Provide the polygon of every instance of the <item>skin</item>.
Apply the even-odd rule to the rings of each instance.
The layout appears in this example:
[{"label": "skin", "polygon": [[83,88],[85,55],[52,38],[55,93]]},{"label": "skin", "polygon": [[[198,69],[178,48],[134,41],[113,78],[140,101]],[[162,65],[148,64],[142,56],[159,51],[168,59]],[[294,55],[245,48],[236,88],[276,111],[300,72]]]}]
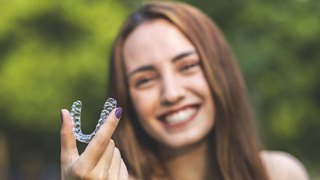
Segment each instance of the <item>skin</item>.
[{"label": "skin", "polygon": [[291,155],[287,153],[278,151],[262,151],[261,154],[261,158],[266,168],[266,170],[269,176],[270,180],[276,180],[280,179],[287,180],[307,180],[309,179],[308,174],[305,168],[301,162],[297,159]]},{"label": "skin", "polygon": [[[129,89],[134,106],[140,122],[144,128],[153,138],[164,146],[174,149],[181,148],[198,142],[204,138],[212,128],[214,124],[214,108],[211,93],[201,67],[199,57],[193,45],[172,25],[164,20],[154,20],[156,21],[146,22],[133,31],[126,41],[124,47],[124,55],[127,74],[129,82]],[[187,108],[194,108],[194,116],[184,119],[191,119],[185,124],[174,126],[170,126],[164,122],[168,115],[181,112]],[[162,38],[165,33],[166,38]]]},{"label": "skin", "polygon": [[61,132],[61,180],[76,179],[128,179],[129,177],[126,167],[121,157],[119,150],[115,146],[114,142],[111,137],[119,121],[114,114],[115,110],[112,111],[106,121],[86,148],[84,152],[80,155],[77,149],[76,140],[73,134],[72,129],[72,125],[70,113],[66,110],[64,108],[61,112],[62,123]]},{"label": "skin", "polygon": [[[176,179],[201,179],[204,173],[205,159],[207,156],[207,143],[205,138],[214,125],[214,106],[211,93],[201,67],[199,57],[194,47],[186,37],[177,29],[165,20],[156,20],[149,22],[145,22],[134,30],[125,42],[124,49],[124,56],[131,98],[140,122],[149,135],[159,142],[161,151],[166,159],[169,170],[175,170],[169,173]],[[187,108],[191,108],[195,109],[192,116],[185,119],[190,119],[186,123],[175,126],[171,126],[164,122],[167,116],[180,112]],[[193,161],[192,166],[188,162]],[[166,38],[162,38],[165,33]]]},{"label": "skin", "polygon": [[[149,135],[157,141],[172,179],[203,179],[207,168],[206,161],[209,155],[206,136],[213,127],[215,109],[210,91],[200,65],[200,61],[194,47],[183,35],[179,30],[165,20],[156,20],[150,22],[146,22],[141,25],[130,34],[124,45],[124,54],[131,98],[140,122]],[[76,145],[76,141],[73,135],[70,114],[67,110],[62,110],[61,145],[61,179],[129,179],[126,166],[111,137],[119,121],[113,111],[83,153],[79,155]],[[308,179],[307,173],[300,162],[286,153],[267,151],[262,151],[261,157],[271,180],[282,179],[296,179],[303,180]],[[162,122],[163,118],[174,112],[178,112],[187,108],[194,108],[195,112],[187,122],[176,126],[171,126]]]}]

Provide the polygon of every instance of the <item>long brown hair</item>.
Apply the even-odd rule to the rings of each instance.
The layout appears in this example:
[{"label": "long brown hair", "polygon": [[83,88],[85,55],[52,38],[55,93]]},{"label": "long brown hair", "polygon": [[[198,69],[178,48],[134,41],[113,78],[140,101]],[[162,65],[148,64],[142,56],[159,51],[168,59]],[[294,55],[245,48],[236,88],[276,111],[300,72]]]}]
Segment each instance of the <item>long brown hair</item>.
[{"label": "long brown hair", "polygon": [[179,29],[190,41],[196,49],[200,57],[202,63],[202,67],[213,96],[214,103],[216,108],[215,121],[214,129],[210,132],[212,156],[211,163],[212,167],[209,171],[217,176],[216,179],[225,179],[250,180],[257,179],[261,180],[268,179],[259,154],[259,146],[248,101],[246,95],[246,90],[241,73],[229,47],[224,39],[222,34],[219,29],[207,16],[197,9],[187,4],[176,2],[149,2],[142,6],[130,16],[124,24],[114,44],[109,69],[109,85],[110,91],[108,95],[117,99],[119,103],[124,109],[124,114],[114,135],[116,146],[119,147],[130,174],[138,178],[147,179],[160,175],[158,169],[162,167],[162,172],[164,177],[168,177],[165,167],[161,158],[158,154],[155,141],[143,130],[136,117],[129,93],[128,82],[126,77],[123,53],[123,46],[126,39],[135,28],[146,21],[151,21],[160,18],[167,20]]}]

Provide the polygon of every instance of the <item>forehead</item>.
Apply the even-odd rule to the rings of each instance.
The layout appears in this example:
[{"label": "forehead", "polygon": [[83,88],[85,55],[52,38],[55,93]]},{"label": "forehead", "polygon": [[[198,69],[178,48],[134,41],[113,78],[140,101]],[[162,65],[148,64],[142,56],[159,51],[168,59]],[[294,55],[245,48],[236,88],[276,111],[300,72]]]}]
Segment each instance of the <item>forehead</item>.
[{"label": "forehead", "polygon": [[137,27],[129,36],[125,42],[124,47],[124,55],[125,63],[128,68],[132,68],[141,64],[146,63],[150,63],[167,60],[171,59],[177,55],[186,51],[194,51],[195,49],[190,41],[173,25],[167,21],[162,19],[156,19],[158,20],[149,21],[145,22]]}]

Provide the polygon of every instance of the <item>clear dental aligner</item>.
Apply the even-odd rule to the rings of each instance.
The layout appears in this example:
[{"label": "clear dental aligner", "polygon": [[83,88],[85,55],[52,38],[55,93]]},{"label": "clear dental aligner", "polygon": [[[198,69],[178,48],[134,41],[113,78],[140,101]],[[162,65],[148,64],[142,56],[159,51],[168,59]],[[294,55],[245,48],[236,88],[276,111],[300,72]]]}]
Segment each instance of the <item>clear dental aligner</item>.
[{"label": "clear dental aligner", "polygon": [[100,117],[96,126],[95,130],[90,134],[83,134],[83,132],[81,130],[81,120],[80,120],[82,104],[80,100],[76,101],[72,104],[71,111],[71,119],[73,123],[73,132],[76,139],[81,142],[85,143],[89,143],[91,140],[95,135],[110,113],[117,105],[117,101],[116,100],[112,98],[108,98],[104,105],[104,107],[102,111],[101,112]]}]

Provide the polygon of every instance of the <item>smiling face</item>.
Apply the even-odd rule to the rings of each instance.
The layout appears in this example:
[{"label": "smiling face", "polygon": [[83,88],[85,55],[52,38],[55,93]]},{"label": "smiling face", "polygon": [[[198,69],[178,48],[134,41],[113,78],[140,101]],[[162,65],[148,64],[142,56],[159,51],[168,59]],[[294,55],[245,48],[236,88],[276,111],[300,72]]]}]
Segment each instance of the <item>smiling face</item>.
[{"label": "smiling face", "polygon": [[215,110],[211,93],[200,64],[201,62],[195,48],[190,42],[175,26],[164,20],[156,20],[145,22],[137,27],[129,36],[125,42],[124,47],[124,56],[126,69],[129,85],[129,90],[132,102],[140,123],[147,133],[157,141],[166,146],[173,148],[178,148],[194,144],[205,138],[214,125],[214,118]]}]

